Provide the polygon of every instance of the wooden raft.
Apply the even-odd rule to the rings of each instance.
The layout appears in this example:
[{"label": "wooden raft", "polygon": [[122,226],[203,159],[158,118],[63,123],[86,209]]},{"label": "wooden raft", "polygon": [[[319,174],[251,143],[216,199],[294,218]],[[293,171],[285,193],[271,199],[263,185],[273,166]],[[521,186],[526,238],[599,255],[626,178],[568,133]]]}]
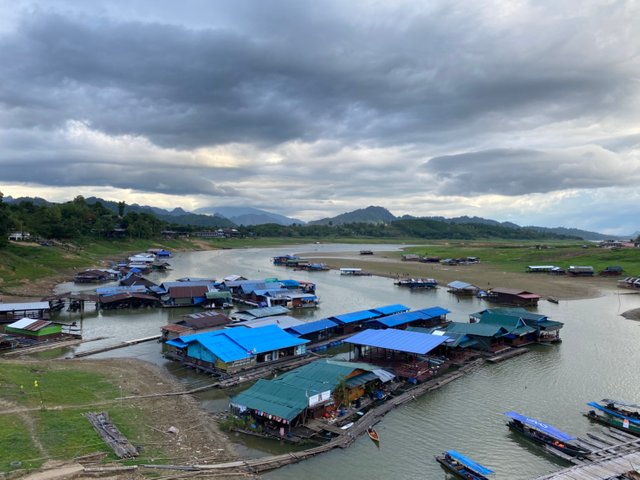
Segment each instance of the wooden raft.
[{"label": "wooden raft", "polygon": [[106,412],[94,413],[89,412],[84,415],[89,421],[100,436],[113,450],[119,458],[130,458],[138,456],[138,450],[126,439],[112,422]]}]

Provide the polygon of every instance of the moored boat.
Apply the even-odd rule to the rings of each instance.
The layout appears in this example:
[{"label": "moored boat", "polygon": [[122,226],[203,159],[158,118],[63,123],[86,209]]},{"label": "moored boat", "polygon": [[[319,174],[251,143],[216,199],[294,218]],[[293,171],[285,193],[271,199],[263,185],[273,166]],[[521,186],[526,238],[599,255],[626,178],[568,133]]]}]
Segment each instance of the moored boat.
[{"label": "moored boat", "polygon": [[413,278],[409,279],[401,279],[394,283],[395,285],[400,286],[408,287],[412,289],[431,289],[437,287],[438,283],[435,279],[431,278]]},{"label": "moored boat", "polygon": [[454,450],[448,450],[441,455],[435,457],[442,467],[457,477],[468,480],[488,480],[488,476],[494,473],[492,470],[474,461]]},{"label": "moored boat", "polygon": [[593,408],[586,415],[588,418],[628,432],[633,434],[640,435],[640,405],[615,400],[603,399],[601,403],[591,402],[586,404]]},{"label": "moored boat", "polygon": [[549,447],[567,455],[580,458],[586,456],[592,452],[573,443],[576,438],[550,425],[535,419],[525,416],[513,411],[509,411],[504,414],[511,419],[507,425],[527,438],[535,442]]},{"label": "moored boat", "polygon": [[379,436],[377,432],[372,426],[367,429],[367,433],[369,437],[374,443],[379,449],[380,444],[380,440]]}]

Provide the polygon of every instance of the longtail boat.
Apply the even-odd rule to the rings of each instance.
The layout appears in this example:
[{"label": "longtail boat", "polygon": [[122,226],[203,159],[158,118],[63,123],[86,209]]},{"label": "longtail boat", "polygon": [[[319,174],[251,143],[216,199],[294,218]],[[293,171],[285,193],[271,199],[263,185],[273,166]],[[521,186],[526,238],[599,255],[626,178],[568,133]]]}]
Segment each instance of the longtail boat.
[{"label": "longtail boat", "polygon": [[513,411],[505,412],[505,416],[511,419],[507,425],[527,438],[535,442],[549,447],[572,457],[583,457],[591,453],[591,451],[572,443],[576,438],[552,426],[538,420],[525,416]]},{"label": "longtail boat", "polygon": [[444,469],[450,472],[457,477],[466,480],[488,480],[488,476],[494,473],[492,470],[474,461],[454,450],[448,450],[441,455],[435,457]]},{"label": "longtail boat", "polygon": [[435,279],[431,278],[412,278],[410,279],[401,279],[394,283],[394,285],[408,287],[411,289],[433,289],[437,287],[438,283]]},{"label": "longtail boat", "polygon": [[601,403],[591,402],[587,403],[587,405],[594,408],[584,415],[590,419],[628,432],[636,435],[640,435],[640,405],[615,400],[603,399]]}]

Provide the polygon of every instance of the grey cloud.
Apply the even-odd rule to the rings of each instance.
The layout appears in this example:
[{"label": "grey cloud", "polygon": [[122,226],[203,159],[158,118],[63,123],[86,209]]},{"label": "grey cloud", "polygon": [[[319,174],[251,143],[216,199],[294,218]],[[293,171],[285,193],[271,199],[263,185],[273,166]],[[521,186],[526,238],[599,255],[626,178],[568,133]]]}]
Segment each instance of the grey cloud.
[{"label": "grey cloud", "polygon": [[631,185],[638,181],[639,167],[633,163],[626,163],[616,155],[601,148],[592,146],[588,148],[554,151],[543,151],[520,149],[498,149],[464,153],[437,157],[431,159],[423,165],[423,170],[434,176],[438,183],[438,191],[446,195],[466,195],[498,194],[513,196],[535,193],[544,193],[559,190],[601,188],[619,185]]},{"label": "grey cloud", "polygon": [[[181,148],[237,142],[271,145],[294,139],[336,138],[385,145],[431,141],[460,134],[460,129],[470,127],[465,136],[512,128],[521,123],[539,124],[618,108],[633,92],[622,66],[612,64],[604,68],[603,59],[594,56],[590,63],[563,48],[554,52],[550,44],[564,39],[550,31],[549,44],[533,40],[530,54],[515,50],[521,34],[478,25],[475,11],[437,7],[429,13],[398,9],[402,25],[378,19],[362,7],[345,7],[329,2],[323,11],[293,2],[276,2],[252,8],[242,1],[234,15],[232,7],[224,3],[227,17],[239,23],[199,30],[164,24],[88,18],[36,11],[19,25],[17,31],[0,39],[0,60],[6,67],[0,101],[15,113],[13,120],[21,125],[50,127],[70,119],[86,120],[105,133],[146,135],[156,144]],[[358,23],[350,15],[362,17]]]}]

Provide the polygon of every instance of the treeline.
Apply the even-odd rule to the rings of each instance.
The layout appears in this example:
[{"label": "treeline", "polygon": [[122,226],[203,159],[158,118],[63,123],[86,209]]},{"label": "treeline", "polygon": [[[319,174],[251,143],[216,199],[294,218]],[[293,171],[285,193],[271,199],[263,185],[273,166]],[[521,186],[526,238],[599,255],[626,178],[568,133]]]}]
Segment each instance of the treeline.
[{"label": "treeline", "polygon": [[[187,234],[204,228],[197,225],[179,225],[161,220],[153,213],[131,211],[127,212],[125,202],[119,202],[117,213],[98,202],[88,203],[81,195],[68,203],[36,205],[32,200],[5,204],[0,193],[0,243],[6,243],[9,232],[28,232],[32,238],[45,240],[49,239],[70,240],[86,238],[106,239],[123,237],[148,239],[160,236],[163,229]],[[246,237],[294,237],[314,239],[349,238],[409,238],[469,240],[483,238],[524,239],[579,239],[574,237],[525,228],[511,228],[495,225],[475,223],[461,224],[428,219],[400,219],[386,223],[352,223],[336,225],[289,225],[269,224],[237,227],[239,234]]]},{"label": "treeline", "polygon": [[464,224],[452,223],[428,219],[401,219],[386,223],[352,223],[337,225],[296,225],[286,226],[274,224],[258,225],[239,229],[242,234],[263,237],[340,238],[409,238],[469,240],[487,238],[540,240],[545,239],[580,239],[579,237],[555,234],[530,228],[513,228],[496,225],[473,223]]},{"label": "treeline", "polygon": [[60,204],[37,205],[30,201],[24,201],[16,203],[4,203],[0,193],[0,227],[1,241],[5,241],[11,232],[25,232],[30,234],[31,238],[44,240],[49,239],[70,240],[82,238],[109,238],[121,234],[134,238],[152,238],[159,235],[162,230],[167,225],[151,214],[145,213],[131,212],[124,214],[125,204],[121,202],[121,211],[117,214],[106,208],[101,203],[88,204],[82,196],[78,196],[72,201]]}]

